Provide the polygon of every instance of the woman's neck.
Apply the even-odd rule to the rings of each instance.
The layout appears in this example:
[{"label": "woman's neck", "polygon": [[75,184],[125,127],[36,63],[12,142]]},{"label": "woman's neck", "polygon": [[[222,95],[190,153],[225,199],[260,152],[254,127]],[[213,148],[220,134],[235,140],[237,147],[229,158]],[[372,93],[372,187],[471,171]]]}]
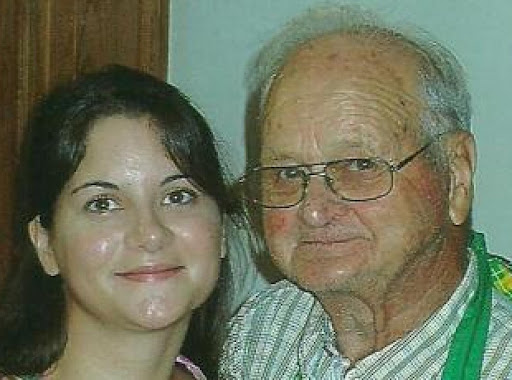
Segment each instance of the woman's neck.
[{"label": "woman's neck", "polygon": [[68,338],[63,356],[45,378],[49,380],[113,380],[120,379],[124,380],[137,379],[169,380],[173,371],[175,359],[184,340],[189,322],[188,318],[179,321],[165,329],[154,331],[131,330],[126,328],[112,327],[84,313],[75,313],[69,321],[68,332]]}]

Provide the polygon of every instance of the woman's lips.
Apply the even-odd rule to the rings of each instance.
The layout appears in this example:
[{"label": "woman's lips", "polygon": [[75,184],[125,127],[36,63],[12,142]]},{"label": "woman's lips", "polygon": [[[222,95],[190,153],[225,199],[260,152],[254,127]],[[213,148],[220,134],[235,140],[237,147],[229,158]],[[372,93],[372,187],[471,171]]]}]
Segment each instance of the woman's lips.
[{"label": "woman's lips", "polygon": [[129,271],[119,272],[115,273],[115,275],[122,278],[130,281],[139,282],[152,282],[163,281],[167,279],[171,278],[179,274],[184,268],[184,266],[166,266],[156,265],[154,266],[142,266]]}]

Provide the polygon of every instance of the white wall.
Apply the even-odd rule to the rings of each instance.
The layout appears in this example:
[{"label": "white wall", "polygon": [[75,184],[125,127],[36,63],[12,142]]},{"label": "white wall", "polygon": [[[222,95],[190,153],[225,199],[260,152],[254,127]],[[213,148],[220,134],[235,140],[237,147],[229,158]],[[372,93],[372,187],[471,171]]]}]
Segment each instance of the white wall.
[{"label": "white wall", "polygon": [[[479,154],[474,211],[474,226],[487,234],[489,248],[512,258],[512,151],[510,147],[512,140],[512,0],[358,0],[358,4],[375,10],[389,20],[418,25],[432,34],[455,52],[467,70],[474,109],[473,130],[476,136]],[[243,118],[245,95],[243,80],[245,66],[249,58],[283,23],[309,6],[323,2],[312,0],[172,0],[171,44],[170,55],[171,72],[170,79],[186,92],[206,114],[214,129],[225,142],[225,151],[229,156],[236,173],[242,172],[243,164]]]}]

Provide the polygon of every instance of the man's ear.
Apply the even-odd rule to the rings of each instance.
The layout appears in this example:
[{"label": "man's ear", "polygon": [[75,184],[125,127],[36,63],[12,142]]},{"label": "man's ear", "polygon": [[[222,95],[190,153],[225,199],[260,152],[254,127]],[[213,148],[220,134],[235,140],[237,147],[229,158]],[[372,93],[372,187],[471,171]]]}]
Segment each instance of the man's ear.
[{"label": "man's ear", "polygon": [[463,131],[459,131],[448,135],[445,146],[448,153],[450,178],[449,201],[449,213],[451,221],[455,225],[461,225],[468,219],[471,208],[473,197],[473,180],[476,164],[476,150],[474,138],[471,133]]},{"label": "man's ear", "polygon": [[41,265],[46,273],[51,276],[59,275],[59,268],[52,248],[50,242],[49,234],[46,228],[41,225],[39,216],[37,216],[30,221],[27,227],[31,241],[37,253]]}]

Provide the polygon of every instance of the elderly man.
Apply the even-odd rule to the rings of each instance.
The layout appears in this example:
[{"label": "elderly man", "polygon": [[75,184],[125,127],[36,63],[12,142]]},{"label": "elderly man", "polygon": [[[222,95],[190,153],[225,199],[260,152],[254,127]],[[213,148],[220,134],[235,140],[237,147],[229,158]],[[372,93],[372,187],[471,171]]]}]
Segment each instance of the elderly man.
[{"label": "elderly man", "polygon": [[265,47],[256,62],[252,106],[253,123],[248,131],[248,141],[260,144],[248,153],[255,157],[242,180],[246,196],[257,209],[270,256],[285,278],[251,298],[233,319],[221,366],[222,379],[512,379],[512,302],[492,287],[489,260],[481,234],[471,233],[472,180],[475,167],[475,145],[470,129],[470,105],[462,71],[455,57],[438,43],[383,26],[361,12],[344,8],[313,11],[297,20]]}]

